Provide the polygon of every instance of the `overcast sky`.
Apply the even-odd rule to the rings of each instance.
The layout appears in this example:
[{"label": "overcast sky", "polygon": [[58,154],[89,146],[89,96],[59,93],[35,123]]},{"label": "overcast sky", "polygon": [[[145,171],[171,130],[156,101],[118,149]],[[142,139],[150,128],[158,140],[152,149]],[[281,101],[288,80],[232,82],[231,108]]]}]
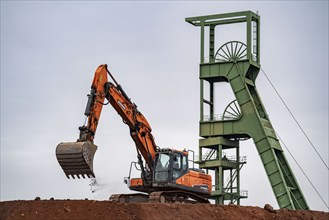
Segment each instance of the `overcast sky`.
[{"label": "overcast sky", "polygon": [[[199,55],[200,29],[183,21],[187,17],[249,10],[260,13],[261,19],[261,65],[321,155],[328,165],[328,1],[282,1],[250,2],[246,1],[220,2],[187,1],[177,2],[130,2],[46,1],[1,1],[1,200],[33,199],[37,196],[45,198],[107,199],[111,194],[130,192],[122,180],[128,174],[130,162],[136,159],[136,151],[126,126],[111,107],[104,107],[95,140],[99,147],[94,160],[94,168],[99,186],[95,193],[91,193],[88,180],[67,180],[55,157],[55,148],[61,141],[75,141],[78,137],[78,128],[84,121],[83,113],[94,72],[100,64],[107,63],[110,70],[149,121],[158,145],[162,147],[198,149],[199,96]],[[328,204],[328,170],[321,162],[284,107],[264,76],[260,74],[256,82],[258,90],[275,129]],[[247,163],[241,170],[241,188],[249,191],[249,198],[241,201],[243,205],[262,206],[267,203],[278,207],[256,149],[252,140],[240,142],[242,156],[247,156]],[[311,209],[328,211],[288,153],[284,151]],[[238,34],[231,33],[228,38],[234,40]]]}]

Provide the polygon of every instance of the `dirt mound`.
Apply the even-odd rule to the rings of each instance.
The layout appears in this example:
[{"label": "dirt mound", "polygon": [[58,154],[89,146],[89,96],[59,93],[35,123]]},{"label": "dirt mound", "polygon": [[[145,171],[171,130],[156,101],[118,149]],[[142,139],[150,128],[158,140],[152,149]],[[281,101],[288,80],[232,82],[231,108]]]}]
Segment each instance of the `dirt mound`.
[{"label": "dirt mound", "polygon": [[225,206],[221,205],[197,204],[169,204],[147,203],[119,203],[107,201],[79,200],[34,200],[32,201],[10,201],[0,202],[0,219],[54,219],[113,219],[134,220],[175,219],[219,219],[232,220],[243,219],[247,220],[251,219],[292,220],[297,220],[301,219],[306,220],[329,220],[329,212],[309,211],[273,210],[256,207],[229,205]]}]

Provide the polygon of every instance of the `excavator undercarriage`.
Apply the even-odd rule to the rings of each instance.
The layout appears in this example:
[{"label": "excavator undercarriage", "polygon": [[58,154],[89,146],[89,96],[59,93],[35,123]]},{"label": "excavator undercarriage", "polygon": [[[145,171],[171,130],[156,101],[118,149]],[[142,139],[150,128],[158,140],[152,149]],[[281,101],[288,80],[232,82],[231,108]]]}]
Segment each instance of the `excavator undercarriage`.
[{"label": "excavator undercarriage", "polygon": [[141,202],[162,203],[193,203],[191,204],[200,203],[209,203],[208,199],[193,193],[182,191],[175,190],[173,191],[156,191],[149,194],[136,193],[134,194],[112,194],[109,200],[111,201],[123,203],[137,203]]}]

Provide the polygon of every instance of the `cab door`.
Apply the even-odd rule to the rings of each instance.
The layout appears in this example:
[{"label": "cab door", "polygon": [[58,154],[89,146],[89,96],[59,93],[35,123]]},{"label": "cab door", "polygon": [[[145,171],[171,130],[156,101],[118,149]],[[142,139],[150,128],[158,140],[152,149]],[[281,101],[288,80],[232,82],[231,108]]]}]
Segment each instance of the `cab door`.
[{"label": "cab door", "polygon": [[182,154],[183,153],[174,153],[172,159],[172,179],[174,182],[181,177],[187,172],[188,168],[187,156]]},{"label": "cab door", "polygon": [[156,160],[154,174],[154,181],[159,183],[162,182],[168,182],[171,175],[170,163],[171,157],[170,159],[170,154],[162,153],[160,153],[156,155]]}]

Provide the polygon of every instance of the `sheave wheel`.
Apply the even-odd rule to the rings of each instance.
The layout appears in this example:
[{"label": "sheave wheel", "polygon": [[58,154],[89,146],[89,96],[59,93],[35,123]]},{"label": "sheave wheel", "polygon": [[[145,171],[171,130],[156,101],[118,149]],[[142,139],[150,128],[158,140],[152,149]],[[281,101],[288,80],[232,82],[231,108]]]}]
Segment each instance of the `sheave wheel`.
[{"label": "sheave wheel", "polygon": [[216,53],[215,56],[216,61],[221,62],[233,62],[235,63],[240,60],[248,58],[247,57],[247,47],[244,43],[237,41],[230,41],[221,46]]}]

